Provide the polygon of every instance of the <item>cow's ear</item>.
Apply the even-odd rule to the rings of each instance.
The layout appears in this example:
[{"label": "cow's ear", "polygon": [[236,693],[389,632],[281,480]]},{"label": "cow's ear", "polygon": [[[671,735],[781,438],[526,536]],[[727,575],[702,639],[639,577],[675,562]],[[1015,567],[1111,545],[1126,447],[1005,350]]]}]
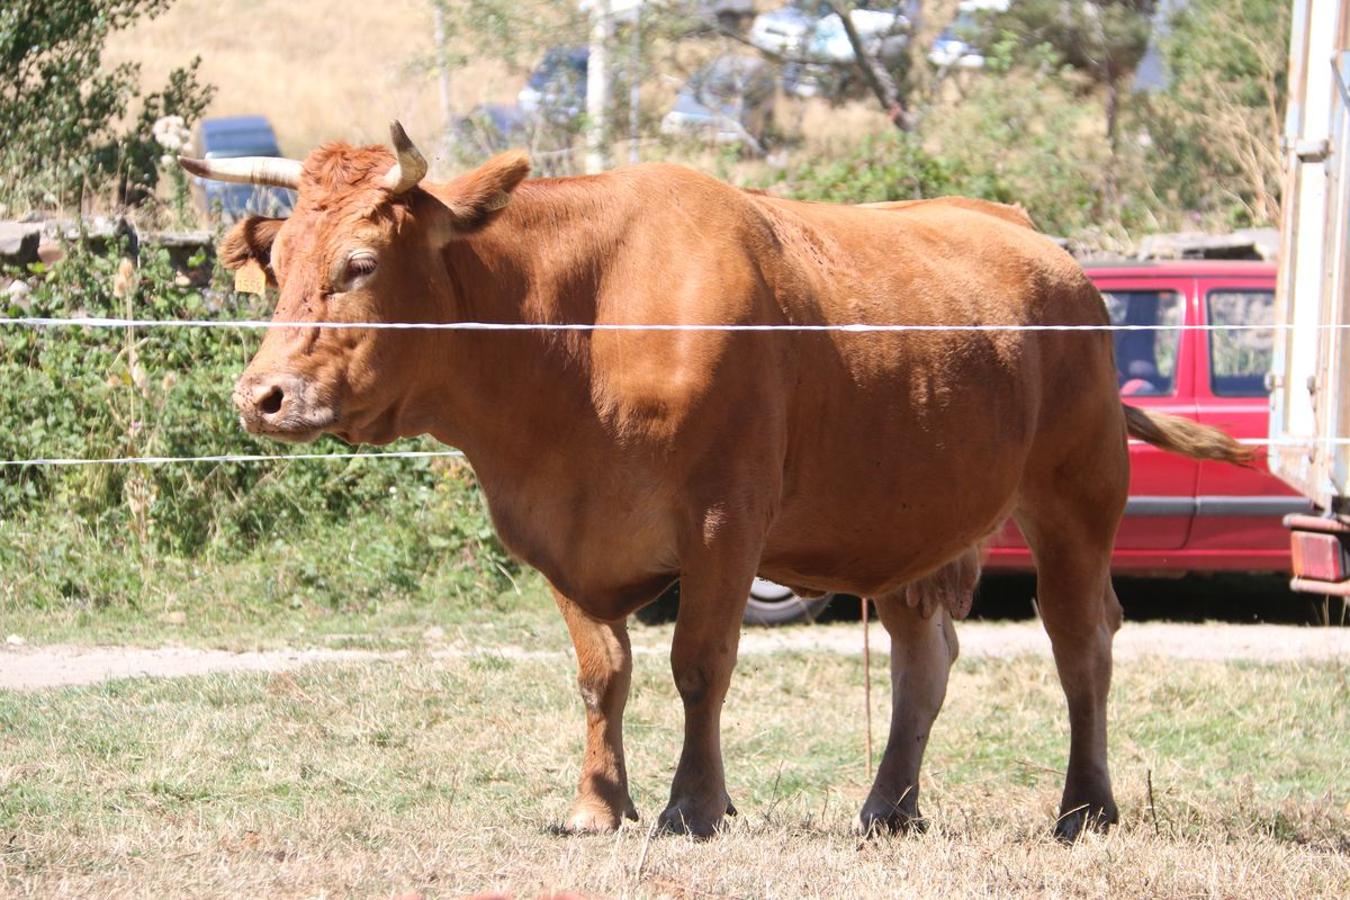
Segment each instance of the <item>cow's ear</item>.
[{"label": "cow's ear", "polygon": [[435,195],[425,194],[421,200],[434,202],[438,208],[435,217],[439,222],[438,237],[448,239],[473,233],[483,228],[511,202],[513,191],[529,174],[530,162],[527,154],[522,151],[510,151],[495,156],[476,169],[435,190]]},{"label": "cow's ear", "polygon": [[236,270],[251,260],[258,262],[267,274],[269,282],[274,284],[275,280],[271,265],[271,253],[274,240],[286,219],[248,216],[234,225],[221,241],[218,247],[218,257],[222,266],[228,270]]}]

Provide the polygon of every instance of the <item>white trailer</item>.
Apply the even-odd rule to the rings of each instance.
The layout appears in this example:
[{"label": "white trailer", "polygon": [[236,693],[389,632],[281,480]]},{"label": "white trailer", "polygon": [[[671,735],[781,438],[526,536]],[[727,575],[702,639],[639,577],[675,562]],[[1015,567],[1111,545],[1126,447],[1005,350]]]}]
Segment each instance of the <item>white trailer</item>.
[{"label": "white trailer", "polygon": [[1270,384],[1272,406],[1269,455],[1270,470],[1312,501],[1319,515],[1295,515],[1284,520],[1291,530],[1295,590],[1350,597],[1350,0],[1294,0],[1289,68],[1289,99],[1284,135],[1285,170],[1282,218],[1282,237],[1275,316],[1277,329]]}]

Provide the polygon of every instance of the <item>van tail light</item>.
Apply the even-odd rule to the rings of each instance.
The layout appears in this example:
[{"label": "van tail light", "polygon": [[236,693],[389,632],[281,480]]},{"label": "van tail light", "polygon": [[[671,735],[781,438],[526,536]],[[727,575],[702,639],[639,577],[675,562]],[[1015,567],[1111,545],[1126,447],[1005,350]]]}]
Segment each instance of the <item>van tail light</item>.
[{"label": "van tail light", "polygon": [[1293,576],[1291,587],[1294,591],[1350,597],[1350,526],[1338,519],[1296,514],[1284,517],[1284,525],[1291,530],[1291,541]]}]

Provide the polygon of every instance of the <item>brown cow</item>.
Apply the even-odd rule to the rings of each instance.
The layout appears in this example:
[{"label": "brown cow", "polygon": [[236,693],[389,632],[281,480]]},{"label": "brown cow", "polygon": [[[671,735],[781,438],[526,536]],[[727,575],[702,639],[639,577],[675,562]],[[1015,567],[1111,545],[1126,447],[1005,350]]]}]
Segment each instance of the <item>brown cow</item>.
[{"label": "brown cow", "polygon": [[[1110,334],[1100,331],[773,332],[321,329],[270,329],[234,393],[248,431],[301,442],[328,432],[354,444],[428,433],[463,450],[476,469],[503,543],[548,578],[575,644],[587,722],[586,752],[569,828],[607,831],[634,816],[620,732],[632,664],[625,619],[679,577],[682,591],[670,662],[685,709],[685,738],[662,826],[707,836],[730,810],[720,747],[719,714],[731,680],[743,608],[752,578],[874,597],[893,644],[894,705],[889,741],[859,824],[900,828],[916,823],[919,764],[958,648],[948,612],[904,588],[956,559],[953,584],[964,584],[968,551],[1013,515],[1038,559],[1038,599],[1069,705],[1072,745],[1057,832],[1065,837],[1117,819],[1107,768],[1106,713],[1112,638],[1122,616],[1107,571],[1128,484],[1127,433],[1190,456],[1244,461],[1245,451],[1216,430],[1120,405]],[[526,156],[507,153],[446,184],[422,183],[427,165],[395,124],[396,156],[384,148],[326,144],[304,160],[183,161],[201,176],[299,188],[289,220],[248,218],[220,246],[227,267],[258,260],[279,288],[278,322],[745,324],[1107,325],[1104,303],[1078,265],[1009,207],[941,199],[877,209],[794,202],[744,192],[680,166],[647,164],[599,176],[528,181]]]}]

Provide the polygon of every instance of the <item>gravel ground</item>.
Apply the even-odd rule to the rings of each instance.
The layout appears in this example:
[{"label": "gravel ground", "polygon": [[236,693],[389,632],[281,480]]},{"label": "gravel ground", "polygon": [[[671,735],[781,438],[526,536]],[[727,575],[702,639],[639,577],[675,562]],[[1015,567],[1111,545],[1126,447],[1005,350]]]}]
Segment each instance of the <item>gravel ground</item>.
[{"label": "gravel ground", "polygon": [[[1149,657],[1191,660],[1268,662],[1350,660],[1350,628],[1252,624],[1147,622],[1126,624],[1114,639],[1115,660],[1132,660]],[[1039,622],[967,622],[956,626],[962,657],[1008,657],[1026,654],[1050,655],[1050,642]],[[742,652],[821,649],[844,653],[861,652],[862,642],[861,626],[855,623],[844,623],[816,629],[755,630],[742,636]],[[881,626],[873,625],[870,637],[873,651],[888,652],[889,640]]]},{"label": "gravel ground", "polygon": [[[34,690],[96,683],[107,680],[134,677],[177,677],[223,672],[280,672],[309,664],[403,658],[409,651],[384,652],[319,648],[241,653],[174,646],[157,648],[57,646],[36,646],[8,643],[0,647],[0,690]],[[1312,661],[1350,661],[1350,628],[1212,623],[1190,624],[1148,622],[1126,625],[1115,639],[1115,659],[1125,661],[1150,657],[1189,660],[1275,662]],[[748,630],[742,637],[741,653],[810,652],[861,653],[862,633],[858,623],[838,623],[830,625]],[[962,656],[969,658],[1050,655],[1050,644],[1038,622],[995,623],[971,622],[957,626]],[[644,655],[662,655],[668,651],[669,628],[644,629],[635,634],[635,652]],[[505,645],[490,652],[512,658],[533,658],[556,654]],[[425,651],[432,656],[467,656],[482,650],[432,644]],[[873,625],[870,638],[873,652],[886,653],[890,644],[882,627]]]}]

